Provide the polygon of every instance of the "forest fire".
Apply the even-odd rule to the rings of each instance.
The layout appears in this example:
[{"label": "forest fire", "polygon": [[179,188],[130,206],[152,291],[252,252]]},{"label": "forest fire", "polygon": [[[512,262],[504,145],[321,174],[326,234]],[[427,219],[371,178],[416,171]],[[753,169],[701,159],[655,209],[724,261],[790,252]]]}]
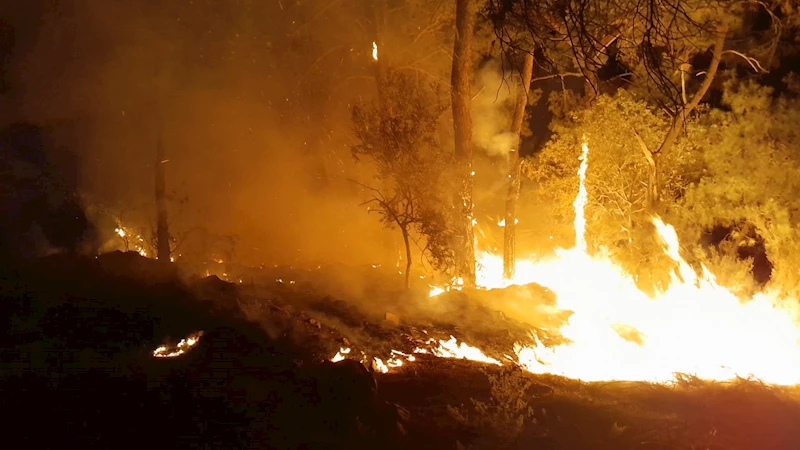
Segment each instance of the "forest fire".
[{"label": "forest fire", "polygon": [[[577,242],[573,248],[558,251],[555,259],[541,261],[519,260],[514,279],[503,279],[502,256],[484,252],[478,255],[478,285],[486,289],[537,283],[557,293],[557,308],[574,312],[569,321],[560,331],[570,343],[553,348],[518,345],[515,351],[520,365],[531,372],[557,374],[586,381],[615,380],[665,382],[673,380],[676,373],[684,373],[710,380],[730,380],[739,377],[754,377],[770,384],[792,385],[800,382],[800,332],[793,319],[793,312],[779,306],[779,299],[764,292],[743,303],[730,291],[717,283],[713,274],[703,267],[699,276],[679,254],[679,241],[674,229],[655,217],[653,222],[667,254],[676,263],[670,286],[652,298],[637,288],[633,278],[603,254],[589,255],[586,250],[584,208],[588,199],[584,183],[588,149],[585,143],[579,176],[581,183],[579,194],[574,203]],[[446,290],[440,287],[430,293],[436,295]]]},{"label": "forest fire", "polygon": [[538,1],[534,0],[171,2],[34,0],[2,11],[0,161],[0,280],[5,328],[2,390],[8,428],[31,447],[180,447],[206,441],[219,448],[550,449],[681,449],[796,450],[800,441],[800,198],[800,1]]}]

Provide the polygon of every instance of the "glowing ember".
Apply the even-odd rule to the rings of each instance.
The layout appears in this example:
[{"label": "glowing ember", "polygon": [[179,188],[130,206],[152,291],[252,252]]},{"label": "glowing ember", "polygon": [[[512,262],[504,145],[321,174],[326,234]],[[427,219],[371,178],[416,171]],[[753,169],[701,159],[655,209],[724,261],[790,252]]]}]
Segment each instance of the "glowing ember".
[{"label": "glowing ember", "polygon": [[704,266],[699,274],[680,257],[678,238],[674,229],[657,218],[653,219],[656,231],[664,244],[666,253],[677,265],[669,287],[651,298],[637,288],[633,278],[602,253],[591,255],[586,252],[584,208],[588,199],[584,183],[587,166],[588,146],[584,143],[579,173],[580,189],[574,203],[576,243],[572,249],[559,249],[554,259],[543,261],[519,260],[514,280],[503,280],[502,256],[484,252],[478,252],[477,279],[480,286],[490,288],[537,283],[557,293],[557,307],[574,312],[560,331],[571,343],[551,348],[538,343],[533,346],[516,346],[515,351],[519,364],[533,373],[553,373],[587,381],[618,380],[667,382],[673,380],[675,373],[691,374],[703,379],[724,381],[742,377],[754,377],[771,384],[791,385],[800,383],[800,331],[793,320],[795,312],[778,306],[782,300],[763,292],[744,303],[719,283]]},{"label": "glowing ember", "polygon": [[[431,353],[438,357],[464,359],[498,365],[503,365],[497,360],[487,356],[479,349],[462,342],[458,345],[456,337],[451,336],[450,340],[446,341],[442,340],[439,341],[439,346],[431,349]],[[416,353],[428,353],[428,349],[418,348],[413,351]],[[427,343],[432,345],[436,341],[432,339]]]},{"label": "glowing ember", "polygon": [[179,356],[185,353],[198,342],[204,331],[200,331],[193,334],[182,340],[175,346],[161,346],[153,351],[153,356],[158,358],[175,357]]},{"label": "glowing ember", "polygon": [[372,57],[376,62],[378,59],[378,47],[376,42],[373,42]]},{"label": "glowing ember", "polygon": [[390,351],[392,355],[387,361],[387,366],[391,368],[401,367],[403,364],[403,357],[411,363],[417,359],[412,355],[408,354],[395,350]]},{"label": "glowing ember", "polygon": [[[392,368],[402,367],[404,359],[410,362],[417,360],[413,355],[408,354],[392,349],[390,358],[385,362],[380,358],[374,357],[371,362],[373,370],[383,373],[387,373]],[[348,348],[340,348],[340,350],[330,361],[335,363],[344,360],[352,351]],[[366,355],[362,352],[362,356],[361,360],[362,364],[366,364],[367,360]]]},{"label": "glowing ember", "polygon": [[349,354],[351,350],[348,348],[340,348],[339,352],[329,361],[336,363],[345,359],[345,355]]}]

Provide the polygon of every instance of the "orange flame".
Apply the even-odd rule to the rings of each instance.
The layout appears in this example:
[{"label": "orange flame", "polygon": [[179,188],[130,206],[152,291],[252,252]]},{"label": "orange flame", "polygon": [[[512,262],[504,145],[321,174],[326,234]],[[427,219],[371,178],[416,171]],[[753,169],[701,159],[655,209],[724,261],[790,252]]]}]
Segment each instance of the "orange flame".
[{"label": "orange flame", "polygon": [[[636,287],[633,277],[603,254],[589,255],[586,250],[584,208],[588,198],[585,186],[588,146],[584,141],[579,173],[580,189],[574,203],[576,243],[572,249],[559,249],[553,259],[541,261],[526,259],[517,261],[515,277],[511,280],[504,279],[502,256],[487,252],[478,252],[477,284],[485,289],[537,283],[557,293],[557,308],[574,312],[560,331],[569,343],[549,349],[539,342],[529,346],[516,345],[515,351],[519,365],[534,373],[552,373],[587,381],[616,380],[663,382],[672,381],[676,373],[690,374],[703,379],[724,381],[742,377],[754,377],[771,384],[792,385],[800,383],[800,330],[793,319],[798,312],[767,291],[743,303],[729,290],[717,283],[715,277],[703,266],[699,275],[680,257],[678,237],[673,227],[654,217],[653,222],[667,254],[677,264],[669,287],[651,298]],[[431,295],[441,293],[442,289],[432,289]]]},{"label": "orange flame", "polygon": [[330,361],[335,363],[344,360],[346,355],[350,353],[350,349],[348,348],[340,348],[339,352],[333,357]]},{"label": "orange flame", "polygon": [[[493,358],[487,356],[479,349],[462,342],[458,345],[456,337],[451,336],[450,340],[446,341],[440,340],[438,347],[432,348],[429,352],[438,357],[449,358],[466,359],[490,364],[501,365],[499,361]],[[429,351],[423,348],[418,348],[413,351],[416,353],[428,353]],[[432,339],[427,342],[430,344],[435,343],[435,340]]]}]

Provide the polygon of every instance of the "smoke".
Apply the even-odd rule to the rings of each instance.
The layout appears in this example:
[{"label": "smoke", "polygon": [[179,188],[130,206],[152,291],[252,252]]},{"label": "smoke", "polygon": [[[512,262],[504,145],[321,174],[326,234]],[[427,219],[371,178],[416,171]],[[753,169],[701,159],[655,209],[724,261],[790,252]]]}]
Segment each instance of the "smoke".
[{"label": "smoke", "polygon": [[[137,1],[68,0],[55,3],[33,0],[37,5],[37,25],[17,30],[19,47],[9,65],[10,102],[16,112],[10,119],[41,125],[54,147],[62,146],[79,155],[79,191],[108,215],[125,217],[127,227],[149,234],[154,220],[154,170],[156,145],[164,145],[171,234],[180,236],[200,227],[214,236],[238,236],[237,259],[241,263],[293,264],[321,262],[371,264],[396,260],[393,236],[361,205],[364,193],[345,179],[370,177],[350,156],[351,129],[348,102],[371,89],[360,81],[371,61],[371,36],[361,36],[353,18],[364,11],[332,11],[309,26],[299,27],[319,8],[318,1],[293,5],[279,2],[206,4],[195,2],[157,2],[145,5]],[[114,221],[97,213],[94,221],[101,236],[113,239]],[[350,50],[363,47],[363,54]]]},{"label": "smoke", "polygon": [[475,89],[479,90],[472,102],[473,140],[475,144],[482,148],[490,155],[503,155],[507,153],[517,145],[517,136],[510,132],[510,128],[513,112],[514,92],[513,85],[508,82],[510,71],[505,74],[508,79],[503,80],[503,73],[499,62],[493,60],[480,67],[475,76]]}]

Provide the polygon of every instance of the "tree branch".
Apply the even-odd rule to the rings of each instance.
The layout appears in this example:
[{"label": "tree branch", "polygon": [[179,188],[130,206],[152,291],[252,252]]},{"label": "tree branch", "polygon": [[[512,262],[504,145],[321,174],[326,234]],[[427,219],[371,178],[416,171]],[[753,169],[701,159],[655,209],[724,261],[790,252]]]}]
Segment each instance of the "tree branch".
[{"label": "tree branch", "polygon": [[672,147],[681,129],[681,125],[684,121],[687,115],[693,111],[698,105],[709,89],[715,78],[722,57],[724,45],[727,35],[728,25],[721,25],[717,31],[717,38],[714,45],[712,60],[706,72],[705,78],[703,82],[688,104],[684,106],[681,112],[674,117],[673,124],[658,149],[651,154],[666,154]]},{"label": "tree branch", "polygon": [[647,146],[641,137],[635,129],[633,129],[633,132],[650,166],[654,166],[655,162],[653,157],[653,153],[649,150]]},{"label": "tree branch", "polygon": [[556,78],[560,78],[563,80],[564,77],[572,76],[577,77],[584,77],[584,74],[577,72],[569,72],[565,73],[562,73],[545,76],[534,78],[530,81],[533,82]]},{"label": "tree branch", "polygon": [[732,54],[740,57],[746,61],[756,73],[768,73],[769,71],[764,68],[757,59],[746,55],[738,51],[734,50],[727,50],[722,53],[725,54]]}]

